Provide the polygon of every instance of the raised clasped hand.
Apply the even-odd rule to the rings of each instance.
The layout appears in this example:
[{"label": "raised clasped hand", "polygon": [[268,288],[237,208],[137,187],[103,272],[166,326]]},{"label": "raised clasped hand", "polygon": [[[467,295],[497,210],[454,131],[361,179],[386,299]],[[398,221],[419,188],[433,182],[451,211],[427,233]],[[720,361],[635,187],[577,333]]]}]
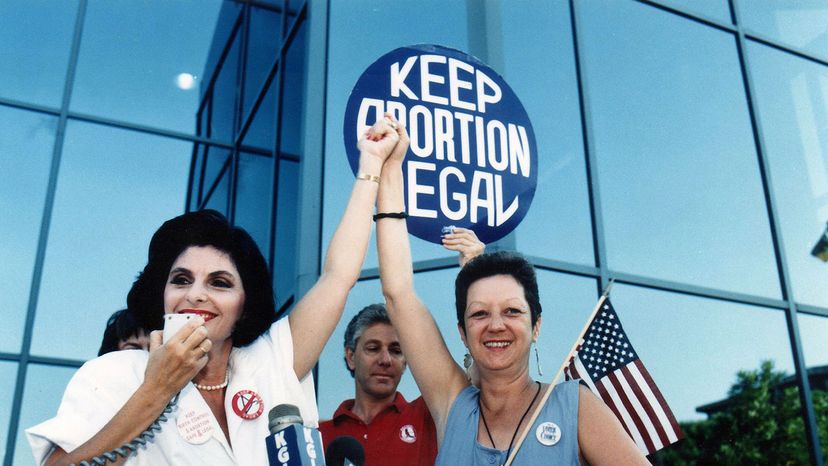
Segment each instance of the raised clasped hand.
[{"label": "raised clasped hand", "polygon": [[368,156],[374,158],[382,164],[390,159],[401,160],[403,159],[407,150],[409,142],[407,133],[403,125],[398,121],[389,113],[385,113],[384,117],[377,121],[373,126],[368,129],[358,143],[358,147],[363,157]]}]

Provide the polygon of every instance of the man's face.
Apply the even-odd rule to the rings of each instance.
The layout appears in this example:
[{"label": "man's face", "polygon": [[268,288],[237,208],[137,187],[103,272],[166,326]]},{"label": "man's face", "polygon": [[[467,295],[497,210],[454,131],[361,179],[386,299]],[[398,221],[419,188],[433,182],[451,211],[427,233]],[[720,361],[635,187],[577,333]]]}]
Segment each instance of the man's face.
[{"label": "man's face", "polygon": [[367,328],[357,340],[355,352],[346,347],[346,360],[348,365],[354,372],[357,392],[378,399],[391,396],[395,393],[406,364],[396,332],[392,326],[384,323],[377,323]]}]

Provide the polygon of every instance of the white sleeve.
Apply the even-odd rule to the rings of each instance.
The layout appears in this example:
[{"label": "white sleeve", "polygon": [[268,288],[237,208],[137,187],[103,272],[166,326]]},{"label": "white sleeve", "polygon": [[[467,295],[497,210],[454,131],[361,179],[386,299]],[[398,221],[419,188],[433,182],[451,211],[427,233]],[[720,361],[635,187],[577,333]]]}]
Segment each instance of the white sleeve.
[{"label": "white sleeve", "polygon": [[296,388],[297,393],[293,393],[294,396],[300,396],[303,401],[299,407],[305,425],[311,427],[318,427],[319,416],[316,401],[315,387],[312,370],[299,381],[293,370],[294,357],[293,350],[293,337],[289,322],[288,316],[285,316],[272,325],[269,332],[272,341],[274,356],[280,359],[281,366],[290,371],[293,379],[298,381],[298,385]]},{"label": "white sleeve", "polygon": [[27,429],[26,433],[37,465],[43,464],[56,445],[68,452],[74,450],[96,434],[116,414],[143,381],[143,372],[146,365],[147,353],[140,351],[121,351],[111,353],[87,362],[74,374],[65,391],[57,413],[53,418]]}]

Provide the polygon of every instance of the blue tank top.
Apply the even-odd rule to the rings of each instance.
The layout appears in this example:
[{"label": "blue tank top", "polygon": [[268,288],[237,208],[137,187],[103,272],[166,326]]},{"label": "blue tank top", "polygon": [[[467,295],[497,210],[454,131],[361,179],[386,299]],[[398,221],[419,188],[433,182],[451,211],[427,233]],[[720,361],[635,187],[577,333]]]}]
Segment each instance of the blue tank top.
[{"label": "blue tank top", "polygon": [[[512,464],[518,466],[531,466],[544,464],[567,465],[579,465],[578,426],[578,402],[579,390],[577,381],[567,381],[556,386],[528,433]],[[452,405],[447,421],[445,435],[436,460],[436,465],[445,466],[467,465],[472,466],[499,466],[507,461],[506,451],[492,449],[479,444],[476,439],[479,416],[479,390],[473,386],[469,386],[460,393]]]}]

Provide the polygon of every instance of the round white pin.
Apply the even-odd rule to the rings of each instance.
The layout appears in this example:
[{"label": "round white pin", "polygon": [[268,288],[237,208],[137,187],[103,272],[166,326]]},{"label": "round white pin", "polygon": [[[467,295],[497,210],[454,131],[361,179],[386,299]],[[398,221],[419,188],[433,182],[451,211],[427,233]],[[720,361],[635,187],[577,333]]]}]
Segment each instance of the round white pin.
[{"label": "round white pin", "polygon": [[561,437],[561,431],[557,424],[550,422],[542,422],[536,430],[536,437],[538,442],[546,446],[552,446],[558,443]]},{"label": "round white pin", "polygon": [[202,444],[208,441],[212,435],[213,431],[213,426],[208,412],[196,412],[196,410],[191,410],[179,413],[176,419],[178,430],[183,439],[192,444]]}]

